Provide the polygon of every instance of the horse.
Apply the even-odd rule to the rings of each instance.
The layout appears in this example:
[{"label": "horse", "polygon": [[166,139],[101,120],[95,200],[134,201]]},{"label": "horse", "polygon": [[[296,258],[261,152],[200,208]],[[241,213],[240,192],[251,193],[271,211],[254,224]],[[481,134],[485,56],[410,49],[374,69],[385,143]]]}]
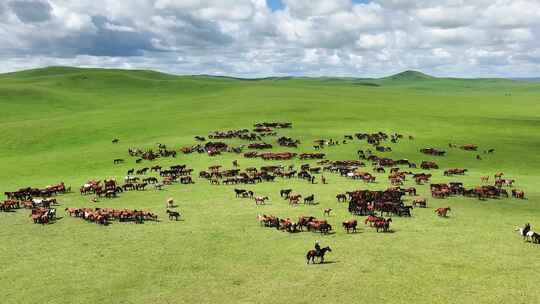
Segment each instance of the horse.
[{"label": "horse", "polygon": [[529,231],[533,233],[531,234],[530,238],[532,243],[536,244],[540,244],[540,234],[536,233],[537,232]]},{"label": "horse", "polygon": [[280,196],[286,199],[288,199],[290,194],[292,191],[292,189],[284,189],[280,190]]},{"label": "horse", "polygon": [[300,194],[296,194],[294,195],[289,195],[288,200],[289,198],[289,202],[291,205],[295,205],[298,204],[299,200],[302,196]]},{"label": "horse", "polygon": [[332,252],[331,248],[328,246],[321,249],[317,252],[316,250],[309,250],[306,255],[307,260],[307,264],[309,264],[310,260],[314,265],[315,263],[315,257],[318,257],[320,262],[319,261],[320,264],[324,263],[324,257],[327,252]]},{"label": "horse", "polygon": [[447,213],[452,210],[451,209],[450,207],[446,207],[444,208],[439,208],[435,210],[435,214],[436,212],[439,217],[447,217]]},{"label": "horse", "polygon": [[349,233],[352,228],[352,233],[356,232],[357,222],[357,220],[347,220],[342,223],[343,228]]},{"label": "horse", "polygon": [[378,222],[379,221],[384,220],[384,218],[371,215],[370,215],[366,218],[365,222],[366,226],[369,222],[369,226],[372,227],[374,223]]},{"label": "horse", "polygon": [[392,219],[390,218],[386,219],[384,219],[377,221],[374,223],[374,227],[375,227],[377,232],[379,232],[379,230],[382,230],[384,232],[388,232],[389,230],[390,222],[392,222]]},{"label": "horse", "polygon": [[527,223],[523,228],[519,227],[516,227],[515,231],[518,231],[519,233],[523,238],[525,240],[527,239],[527,235],[531,228],[529,223]]},{"label": "horse", "polygon": [[314,194],[313,194],[309,196],[308,195],[305,199],[304,197],[304,204],[313,204],[314,202]]},{"label": "horse", "polygon": [[241,189],[237,189],[235,188],[234,190],[236,197],[241,197],[246,191],[247,190]]},{"label": "horse", "polygon": [[330,214],[333,209],[331,208],[327,208],[325,209],[324,210],[324,215],[330,216]]},{"label": "horse", "polygon": [[268,197],[264,197],[258,196],[254,198],[256,205],[264,205],[266,200],[270,199]]},{"label": "horse", "polygon": [[170,220],[174,219],[173,218],[177,221],[178,221],[180,216],[181,216],[180,212],[168,210],[166,212],[168,213],[169,219]]},{"label": "horse", "polygon": [[413,207],[419,206],[425,208],[427,207],[427,200],[426,198],[418,197],[413,200]]}]

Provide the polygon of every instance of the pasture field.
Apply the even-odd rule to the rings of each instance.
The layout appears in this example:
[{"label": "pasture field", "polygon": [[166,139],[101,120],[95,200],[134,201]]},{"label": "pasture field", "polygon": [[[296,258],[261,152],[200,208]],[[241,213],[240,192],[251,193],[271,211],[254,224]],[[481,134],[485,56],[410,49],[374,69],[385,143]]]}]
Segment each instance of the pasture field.
[{"label": "pasture field", "polygon": [[[0,285],[3,293],[1,303],[470,303],[540,303],[538,272],[540,268],[540,246],[526,243],[513,230],[527,222],[540,231],[540,84],[494,79],[474,80],[436,79],[410,73],[379,80],[334,79],[286,79],[242,80],[206,77],[177,77],[153,72],[50,68],[0,75],[0,193],[28,186],[41,187],[62,181],[72,186],[74,193],[58,196],[60,219],[51,225],[33,225],[27,209],[0,213]],[[117,198],[90,204],[90,196],[81,196],[77,189],[88,180],[115,177],[122,180],[128,169],[149,166],[149,162],[138,164],[126,154],[129,147],[151,148],[160,142],[176,149],[194,143],[193,135],[207,136],[211,131],[249,128],[259,121],[291,121],[294,128],[277,131],[282,135],[302,140],[299,149],[280,148],[273,137],[264,138],[279,151],[313,152],[312,141],[321,138],[342,139],[345,134],[382,131],[415,136],[390,145],[394,151],[377,154],[416,161],[436,160],[442,169],[433,171],[433,182],[463,181],[468,188],[480,184],[480,177],[501,171],[526,193],[527,200],[507,199],[481,201],[471,198],[456,197],[440,200],[430,198],[429,185],[418,186],[419,194],[429,198],[427,209],[414,209],[412,218],[393,218],[392,233],[378,233],[361,223],[357,234],[345,234],[340,222],[353,218],[345,203],[336,203],[335,194],[358,189],[387,189],[387,174],[376,174],[378,183],[368,185],[326,172],[329,185],[313,184],[297,179],[239,186],[271,198],[266,206],[256,206],[250,199],[235,199],[233,186],[212,186],[196,173],[214,164],[230,168],[236,158],[242,168],[262,165],[316,163],[312,161],[264,161],[227,153],[212,158],[198,153],[156,160],[151,165],[186,164],[195,170],[193,185],[171,185],[160,191],[150,189],[123,193]],[[64,207],[144,208],[159,213],[160,221],[141,224],[115,222],[105,227],[65,215]],[[323,208],[334,208],[329,220],[335,232],[325,236],[308,232],[291,234],[260,226],[255,217],[262,213],[295,219],[300,215],[323,217]],[[348,144],[324,148],[328,160],[357,159],[356,150],[372,148],[356,138]],[[279,189],[290,188],[303,195],[315,194],[317,205],[292,207],[279,196]],[[317,240],[333,249],[324,265],[306,265],[305,254]],[[494,148],[495,153],[475,159],[477,153],[448,148],[448,143],[477,144],[483,149]],[[165,211],[165,199],[174,196],[184,217],[180,222],[168,221]],[[425,156],[417,150],[432,146],[448,151],[445,157]],[[442,170],[454,167],[469,168],[465,176],[443,177]],[[437,218],[435,208],[451,206],[449,219]],[[125,164],[113,165],[114,158],[126,158]],[[247,143],[237,139],[226,142],[238,145]],[[111,144],[112,138],[120,138],[119,144]],[[409,178],[406,185],[415,186]]]}]

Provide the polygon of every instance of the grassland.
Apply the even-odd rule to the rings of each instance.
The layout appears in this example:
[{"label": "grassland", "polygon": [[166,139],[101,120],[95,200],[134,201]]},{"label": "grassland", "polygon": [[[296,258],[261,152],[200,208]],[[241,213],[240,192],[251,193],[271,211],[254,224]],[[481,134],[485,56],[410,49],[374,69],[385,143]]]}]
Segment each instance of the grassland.
[{"label": "grassland", "polygon": [[[195,179],[196,184],[188,186],[173,185],[162,191],[127,192],[119,198],[98,203],[102,207],[150,209],[157,212],[163,221],[141,225],[118,223],[103,227],[66,216],[50,226],[32,225],[26,210],[0,214],[0,284],[3,290],[2,303],[437,303],[540,303],[537,269],[540,265],[540,247],[525,243],[513,231],[514,226],[528,221],[540,228],[540,193],[538,189],[540,161],[540,84],[496,79],[471,80],[434,78],[406,74],[383,79],[288,79],[242,80],[206,77],[179,77],[144,71],[81,70],[62,67],[0,75],[0,192],[27,186],[44,186],[61,180],[76,188],[91,178],[123,177],[127,169],[138,166],[131,158],[126,164],[113,166],[113,158],[127,158],[128,147],[152,147],[159,142],[176,148],[193,143],[193,136],[220,130],[247,128],[260,121],[292,121],[295,127],[279,134],[301,139],[304,144],[297,151],[310,152],[312,139],[337,138],[356,132],[384,131],[415,135],[415,141],[401,141],[387,156],[417,161],[436,159],[442,168],[469,167],[469,175],[457,178],[442,177],[442,170],[435,171],[435,182],[459,180],[470,186],[480,184],[479,177],[500,171],[517,180],[517,187],[526,190],[527,201],[509,199],[484,201],[462,198],[429,201],[431,208],[413,211],[413,218],[394,218],[394,233],[378,234],[364,226],[358,233],[348,235],[338,228],[341,221],[353,217],[335,201],[335,193],[367,187],[364,183],[347,180],[335,175],[328,175],[329,185],[311,185],[299,180],[260,184],[248,188],[272,198],[267,206],[256,207],[252,201],[235,199],[231,186],[210,186],[206,181]],[[322,217],[322,209],[332,207],[335,213],[328,219],[337,229],[336,233],[325,237],[312,233],[288,234],[260,227],[254,217],[260,213],[289,217],[311,214]],[[215,158],[194,154],[156,161],[163,166],[185,163],[199,171],[217,163],[229,167],[233,159],[238,159],[242,167],[263,165],[263,161],[243,159],[229,153]],[[430,146],[445,148],[449,142],[478,144],[482,149],[493,148],[497,151],[478,162],[471,153],[453,149],[443,158],[425,157],[417,149]],[[280,188],[292,188],[303,194],[315,194],[320,205],[291,208],[278,195]],[[317,238],[334,249],[325,265],[306,266],[304,255]],[[324,149],[329,159],[354,159],[358,148],[367,148],[365,142],[354,141],[349,144]],[[186,219],[178,223],[165,220],[164,198],[175,197]],[[76,193],[60,197],[61,208],[91,205],[88,198]],[[443,220],[434,216],[433,209],[440,206],[452,206],[451,218]],[[388,186],[384,175],[379,175],[380,183],[368,187],[382,190]],[[427,197],[429,187],[421,187],[419,193]],[[114,136],[122,140],[116,146],[110,143]]]}]

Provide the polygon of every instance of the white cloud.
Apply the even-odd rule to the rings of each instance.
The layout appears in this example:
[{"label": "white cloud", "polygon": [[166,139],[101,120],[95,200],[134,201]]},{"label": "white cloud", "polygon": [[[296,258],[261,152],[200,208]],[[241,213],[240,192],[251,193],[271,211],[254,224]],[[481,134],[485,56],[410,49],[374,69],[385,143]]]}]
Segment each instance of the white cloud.
[{"label": "white cloud", "polygon": [[0,59],[4,63],[0,71],[9,71],[47,65],[64,65],[148,68],[183,74],[214,73],[248,77],[291,74],[296,75],[322,75],[377,76],[412,68],[439,75],[468,76],[529,76],[524,74],[540,74],[540,56],[536,50],[540,49],[540,2],[536,0],[373,0],[368,3],[355,3],[351,0],[283,0],[284,10],[273,11],[268,8],[265,0],[133,0],[129,1],[107,0],[11,0],[0,2]]}]

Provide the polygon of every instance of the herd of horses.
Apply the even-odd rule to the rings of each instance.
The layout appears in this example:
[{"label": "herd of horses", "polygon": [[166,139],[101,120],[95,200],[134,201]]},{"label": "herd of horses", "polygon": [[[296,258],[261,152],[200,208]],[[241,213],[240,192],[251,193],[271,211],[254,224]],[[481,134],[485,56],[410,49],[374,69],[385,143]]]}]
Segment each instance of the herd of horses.
[{"label": "herd of horses", "polygon": [[285,231],[290,233],[294,233],[304,231],[304,229],[311,232],[319,232],[322,234],[327,234],[331,232],[333,228],[326,219],[319,219],[313,216],[300,216],[297,221],[293,221],[289,218],[281,218],[271,215],[258,215],[257,219],[262,226],[275,228],[278,230]]},{"label": "herd of horses", "polygon": [[[482,200],[509,197],[509,190],[513,198],[526,199],[523,190],[512,188],[516,180],[503,178],[503,173],[494,174],[494,183],[489,184],[490,176],[481,177],[481,185],[470,188],[465,188],[462,182],[432,183],[433,171],[441,167],[434,161],[422,161],[418,164],[406,159],[393,159],[376,154],[393,151],[386,142],[396,143],[406,138],[402,134],[381,132],[344,135],[344,140],[320,139],[314,141],[313,149],[317,150],[348,143],[353,140],[366,141],[374,149],[357,150],[357,160],[328,160],[325,153],[273,152],[260,152],[252,150],[274,149],[273,145],[263,139],[277,135],[277,130],[292,128],[292,123],[264,123],[254,124],[253,130],[245,129],[213,132],[206,136],[195,136],[196,144],[176,150],[159,143],[158,148],[151,149],[129,148],[128,153],[138,165],[144,161],[152,162],[164,157],[176,158],[178,152],[185,154],[196,152],[213,157],[225,153],[234,153],[247,159],[259,158],[268,161],[315,160],[315,165],[305,163],[299,166],[279,164],[240,169],[236,159],[229,170],[217,164],[199,172],[198,177],[206,180],[213,185],[254,185],[259,183],[296,178],[315,183],[315,176],[321,176],[324,185],[326,181],[323,174],[337,174],[344,178],[363,181],[367,184],[378,184],[377,175],[388,171],[388,181],[390,185],[386,190],[374,190],[360,189],[336,194],[337,203],[347,203],[350,214],[354,216],[365,216],[364,225],[374,228],[376,232],[391,232],[392,217],[411,217],[415,207],[428,208],[427,198],[417,196],[417,187],[403,187],[410,177],[419,187],[429,183],[432,199],[444,199],[454,196],[475,197]],[[149,186],[158,189],[175,183],[184,184],[193,184],[192,169],[183,164],[165,168],[155,165],[128,170],[122,184],[112,178],[101,180],[90,180],[79,188],[80,194],[98,197],[113,198],[126,191],[145,191]],[[42,188],[24,188],[11,192],[5,192],[6,200],[0,204],[0,211],[10,211],[22,208],[32,209],[30,216],[34,223],[47,224],[56,220],[56,208],[51,207],[58,204],[53,196],[71,191],[63,182]],[[142,223],[149,220],[157,221],[158,216],[154,212],[139,210],[100,208],[66,208],[65,212],[71,216],[102,225],[107,225],[113,221]],[[324,235],[333,232],[333,227],[327,220],[309,216],[301,216],[296,220],[268,215],[260,215],[256,218],[262,225],[291,233],[306,231],[318,232]],[[292,206],[316,204],[315,194],[303,195],[295,192],[291,189],[281,189],[280,196]],[[256,195],[254,191],[235,187],[234,192],[237,198],[253,199],[257,206],[265,205],[270,197]],[[276,139],[278,146],[295,149],[302,143],[294,138],[283,136]],[[353,218],[342,222],[341,226],[347,234],[357,232],[358,220]],[[450,168],[443,171],[445,177],[463,176],[469,172],[467,168]],[[422,148],[420,152],[428,156],[446,157],[448,152],[435,148]],[[319,251],[307,253],[308,263],[318,257],[324,262],[324,252],[331,252],[330,246]],[[526,226],[520,231],[533,242],[540,242],[540,238]],[[477,151],[478,146],[471,144],[459,146],[450,143],[448,148],[460,148],[466,151]],[[439,217],[447,217],[452,208],[443,207],[433,210]],[[237,139],[249,141],[246,145],[232,146],[224,140]],[[178,220],[181,213],[166,209],[169,220]],[[121,164],[125,162],[123,158],[116,158],[113,164]],[[324,216],[329,216],[332,209],[324,209]],[[411,172],[418,168],[429,172]],[[366,169],[369,163],[372,167],[372,173]],[[495,149],[490,149],[484,153],[493,153]],[[408,140],[414,140],[413,136],[408,136]],[[116,139],[112,142],[116,144],[120,141]],[[245,148],[253,151],[244,152]]]},{"label": "herd of horses", "polygon": [[129,222],[142,223],[147,220],[158,221],[158,215],[149,211],[123,209],[101,208],[66,208],[65,211],[69,216],[80,218],[86,221],[102,225],[108,225],[112,221],[117,220],[121,222]]}]

